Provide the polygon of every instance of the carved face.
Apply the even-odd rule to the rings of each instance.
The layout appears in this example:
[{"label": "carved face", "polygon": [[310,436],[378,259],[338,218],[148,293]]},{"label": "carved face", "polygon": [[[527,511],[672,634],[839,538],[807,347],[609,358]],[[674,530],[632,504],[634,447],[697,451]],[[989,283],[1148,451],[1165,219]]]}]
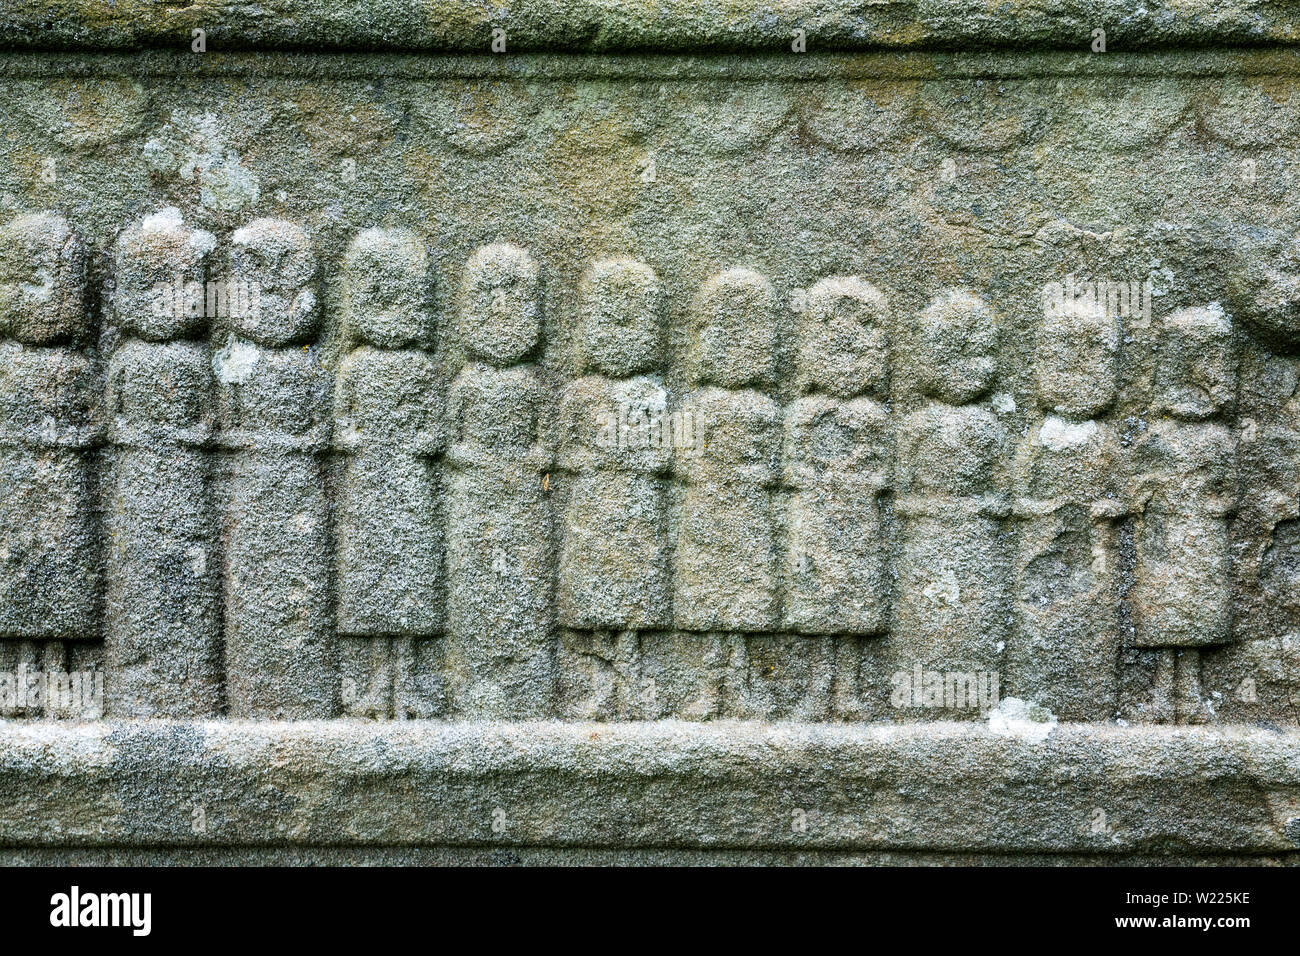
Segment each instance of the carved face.
[{"label": "carved face", "polygon": [[821,391],[840,398],[849,398],[866,393],[877,394],[883,391],[887,370],[887,303],[883,294],[872,285],[857,277],[832,277],[820,281],[809,290],[800,327],[799,372],[803,390],[807,392]]},{"label": "carved face", "polygon": [[1199,420],[1213,417],[1230,404],[1234,396],[1236,383],[1235,353],[1233,348],[1231,323],[1220,307],[1214,304],[1206,307],[1183,309],[1166,319],[1161,340],[1161,354],[1157,377],[1157,400],[1160,409],[1175,417],[1187,420]]},{"label": "carved face", "polygon": [[584,367],[609,377],[624,377],[648,371],[658,364],[660,343],[659,310],[660,288],[654,270],[647,265],[627,260],[610,260],[596,263],[588,271],[581,284],[582,334],[581,348]]},{"label": "carved face", "polygon": [[264,347],[281,347],[310,340],[316,330],[319,314],[317,291],[318,265],[309,238],[297,225],[282,220],[260,219],[236,231],[232,237],[228,277],[254,291],[250,299],[256,306],[232,316],[232,326],[236,333]]},{"label": "carved face", "polygon": [[537,347],[540,331],[539,274],[537,264],[525,250],[509,243],[481,247],[468,260],[462,285],[458,335],[468,355],[498,367],[505,367],[523,361]]},{"label": "carved face", "polygon": [[208,257],[215,245],[215,238],[208,233],[185,227],[178,210],[170,208],[146,218],[123,233],[117,242],[113,308],[118,321],[125,329],[148,341],[163,341],[193,337],[205,327],[205,282]]},{"label": "carved face", "polygon": [[988,391],[995,379],[998,333],[993,313],[983,299],[969,291],[957,289],[944,292],[934,298],[918,319],[914,341],[919,382],[924,392],[949,404],[960,405],[976,400]]},{"label": "carved face", "polygon": [[694,322],[693,375],[696,382],[732,389],[764,384],[770,380],[774,369],[776,344],[775,294],[770,282],[752,270],[736,268],[712,277],[704,285],[696,302]]},{"label": "carved face", "polygon": [[40,346],[75,340],[87,331],[90,322],[85,307],[86,255],[84,244],[62,218],[50,212],[18,217],[0,231],[0,331],[25,344]]},{"label": "carved face", "polygon": [[345,260],[348,319],[354,332],[360,340],[380,348],[395,349],[428,343],[431,337],[428,295],[428,265],[426,247],[417,236],[407,230],[369,229],[359,234],[350,247]]},{"label": "carved face", "polygon": [[1070,418],[1083,419],[1103,412],[1114,400],[1117,386],[1119,333],[1115,317],[1109,314],[1104,302],[1054,299],[1045,303],[1045,314],[1039,333],[1035,359],[1039,400],[1042,407]]}]

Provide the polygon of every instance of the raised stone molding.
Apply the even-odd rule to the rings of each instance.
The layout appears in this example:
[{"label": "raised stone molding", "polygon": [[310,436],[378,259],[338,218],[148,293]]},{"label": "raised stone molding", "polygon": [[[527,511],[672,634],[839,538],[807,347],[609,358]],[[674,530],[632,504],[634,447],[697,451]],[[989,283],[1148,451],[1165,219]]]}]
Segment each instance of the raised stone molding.
[{"label": "raised stone molding", "polygon": [[655,52],[754,51],[789,48],[792,30],[805,29],[810,51],[963,47],[1073,46],[1087,50],[1092,30],[1101,25],[1113,40],[1131,49],[1159,46],[1291,43],[1299,36],[1291,5],[1284,0],[1152,0],[1137,7],[1125,0],[1061,0],[1035,5],[963,0],[746,0],[726,3],[690,0],[521,0],[495,10],[473,0],[384,0],[263,0],[253,4],[229,0],[202,0],[179,8],[158,0],[122,0],[108,8],[95,0],[13,0],[0,16],[0,44],[41,49],[124,49],[189,43],[192,28],[206,29],[225,48],[374,49],[446,52],[487,52],[493,26],[508,31],[511,52],[564,51]]},{"label": "raised stone molding", "polygon": [[[8,785],[0,796],[0,822],[8,847],[142,848],[435,846],[521,848],[617,847],[624,850],[672,848],[688,860],[690,850],[897,851],[960,854],[1088,854],[1113,859],[1149,853],[1294,855],[1300,816],[1300,755],[1294,735],[1251,729],[1128,729],[1063,724],[1048,742],[1034,743],[957,723],[878,727],[666,722],[645,724],[414,723],[386,726],[345,722],[104,724],[77,728],[50,725],[8,726],[0,734],[0,768]],[[195,834],[193,810],[203,807],[207,832]],[[793,812],[805,810],[807,830],[791,828]],[[1106,828],[1093,827],[1098,807],[1106,808]],[[503,811],[505,828],[492,829],[495,811]]]}]

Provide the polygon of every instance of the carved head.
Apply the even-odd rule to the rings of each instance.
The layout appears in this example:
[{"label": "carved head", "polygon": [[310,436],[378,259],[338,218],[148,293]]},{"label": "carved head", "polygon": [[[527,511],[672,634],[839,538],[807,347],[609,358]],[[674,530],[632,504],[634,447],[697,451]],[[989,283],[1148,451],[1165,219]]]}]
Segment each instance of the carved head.
[{"label": "carved head", "polygon": [[348,322],[355,335],[364,342],[384,349],[397,349],[428,343],[431,337],[431,312],[429,307],[428,258],[425,246],[418,236],[408,230],[372,228],[361,232],[350,245],[344,261]]},{"label": "carved head", "polygon": [[310,239],[299,226],[283,220],[259,219],[236,231],[231,238],[228,278],[255,290],[251,299],[257,306],[232,315],[232,327],[237,334],[268,349],[309,341],[315,333],[319,316],[319,303],[317,294],[318,264]]},{"label": "carved head", "polygon": [[624,377],[648,371],[658,365],[661,336],[659,317],[660,286],[654,270],[648,265],[630,260],[601,260],[590,267],[580,285],[581,330],[580,367],[611,377]]},{"label": "carved head", "polygon": [[123,328],[147,341],[164,341],[195,336],[204,328],[205,300],[204,289],[209,255],[216,245],[212,234],[185,226],[179,210],[169,207],[134,224],[119,236],[115,249],[115,287],[112,298],[112,307],[118,322]]},{"label": "carved head", "polygon": [[1217,302],[1207,306],[1183,309],[1168,317],[1163,326],[1157,375],[1157,401],[1159,410],[1184,420],[1201,420],[1215,416],[1233,401],[1236,384],[1236,363],[1231,322]]},{"label": "carved head", "polygon": [[1242,238],[1235,240],[1229,267],[1226,271],[1226,283],[1234,317],[1249,325],[1254,332],[1273,348],[1293,353],[1300,347],[1300,238],[1292,229],[1267,229],[1254,223]]},{"label": "carved head", "polygon": [[525,360],[538,345],[540,334],[539,270],[535,261],[523,248],[510,244],[497,244],[478,248],[468,260],[462,282],[458,334],[468,356],[498,367],[505,367]]},{"label": "carved head", "polygon": [[923,392],[948,404],[961,405],[978,399],[990,389],[995,378],[998,334],[995,316],[986,302],[975,293],[962,289],[951,289],[937,295],[918,318],[913,342],[920,386]]},{"label": "carved head", "polygon": [[856,277],[831,277],[819,281],[808,291],[800,323],[798,365],[801,387],[804,392],[821,391],[839,398],[849,398],[863,394],[879,394],[884,390],[888,366],[887,299],[874,285]]},{"label": "carved head", "polygon": [[770,381],[775,367],[776,339],[776,296],[771,284],[756,272],[743,268],[734,268],[707,279],[697,297],[693,315],[691,375],[695,382],[732,389],[761,385]]},{"label": "carved head", "polygon": [[1039,332],[1035,356],[1039,403],[1044,408],[1069,418],[1079,419],[1090,418],[1106,410],[1116,398],[1118,370],[1119,331],[1116,317],[1110,314],[1104,301],[1051,296],[1044,303],[1044,316]]},{"label": "carved head", "polygon": [[0,332],[28,345],[42,346],[77,340],[89,330],[89,318],[85,305],[86,277],[86,251],[83,242],[62,217],[47,212],[17,217],[0,230]]}]

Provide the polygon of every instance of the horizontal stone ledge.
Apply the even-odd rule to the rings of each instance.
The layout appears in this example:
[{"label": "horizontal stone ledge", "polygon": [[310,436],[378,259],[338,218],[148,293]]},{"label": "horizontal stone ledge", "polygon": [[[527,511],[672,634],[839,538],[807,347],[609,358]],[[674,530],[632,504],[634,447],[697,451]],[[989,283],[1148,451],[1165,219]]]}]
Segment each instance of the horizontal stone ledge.
[{"label": "horizontal stone ledge", "polygon": [[841,725],[667,722],[616,724],[411,722],[193,723],[149,722],[99,724],[9,723],[0,725],[0,847],[364,846],[649,847],[1122,854],[1285,853],[1300,847],[1300,732],[1246,728],[1173,728],[1061,725],[1043,742],[993,734],[983,724]]},{"label": "horizontal stone ledge", "polygon": [[1068,51],[989,51],[973,53],[894,51],[812,53],[802,56],[769,53],[702,55],[659,53],[527,53],[506,57],[469,53],[432,56],[406,53],[311,53],[287,51],[210,52],[203,56],[167,49],[114,52],[6,51],[0,42],[0,80],[151,78],[190,81],[235,77],[272,81],[285,78],[376,83],[395,81],[501,80],[544,83],[604,80],[671,83],[701,81],[765,83],[829,81],[995,79],[1146,77],[1165,79],[1234,76],[1300,76],[1300,47],[1269,47],[1112,53],[1104,56]]},{"label": "horizontal stone ledge", "polygon": [[266,48],[351,49],[464,52],[490,50],[493,27],[505,30],[507,53],[543,50],[592,51],[662,50],[667,51],[790,50],[794,29],[805,30],[808,50],[1067,47],[1089,50],[1094,28],[1105,29],[1108,50],[1180,45],[1294,43],[1300,36],[1300,23],[1287,0],[1152,0],[1136,7],[1128,0],[1057,0],[1036,5],[985,0],[570,0],[520,0],[498,7],[469,0],[198,0],[182,6],[159,0],[121,0],[109,6],[98,0],[10,0],[0,12],[0,45],[47,49],[127,49],[154,46],[190,46],[192,29],[206,30],[210,49]]},{"label": "horizontal stone ledge", "polygon": [[292,846],[250,847],[54,847],[0,848],[0,866],[72,867],[143,866],[420,866],[489,867],[514,866],[823,866],[994,867],[1027,866],[1043,867],[1126,866],[1300,866],[1300,851],[1271,854],[1128,854],[1119,859],[1112,853],[950,853],[918,851],[803,849],[656,848],[505,846],[446,847],[434,846]]}]

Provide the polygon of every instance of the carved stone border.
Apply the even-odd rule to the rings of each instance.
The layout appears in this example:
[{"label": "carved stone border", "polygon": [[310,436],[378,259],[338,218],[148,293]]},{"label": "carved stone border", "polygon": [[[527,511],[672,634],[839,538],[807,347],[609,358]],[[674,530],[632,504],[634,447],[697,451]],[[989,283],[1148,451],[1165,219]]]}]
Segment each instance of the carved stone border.
[{"label": "carved stone border", "polygon": [[805,29],[809,51],[881,49],[1066,46],[1087,50],[1093,28],[1105,28],[1110,46],[1133,48],[1178,44],[1215,45],[1295,42],[1300,29],[1287,4],[1276,0],[1153,0],[1137,6],[1129,0],[1061,0],[1039,5],[956,0],[744,0],[738,2],[623,0],[519,0],[497,10],[476,0],[384,0],[263,0],[255,5],[235,0],[198,0],[179,8],[152,0],[122,0],[110,6],[96,0],[12,0],[0,17],[0,46],[54,49],[127,49],[189,42],[191,28],[207,29],[213,48],[375,49],[460,52],[488,50],[493,27],[507,30],[509,52],[656,50],[666,52],[789,49],[793,29]]},{"label": "carved stone border", "polygon": [[[983,727],[950,723],[873,726],[667,722],[649,724],[261,723],[10,724],[0,730],[0,846],[17,847],[389,846],[694,848],[1123,854],[1284,854],[1300,846],[1300,736],[1253,729],[1121,728],[1063,724],[1043,742],[995,735]],[[802,810],[806,827],[791,826],[795,810]]]}]

